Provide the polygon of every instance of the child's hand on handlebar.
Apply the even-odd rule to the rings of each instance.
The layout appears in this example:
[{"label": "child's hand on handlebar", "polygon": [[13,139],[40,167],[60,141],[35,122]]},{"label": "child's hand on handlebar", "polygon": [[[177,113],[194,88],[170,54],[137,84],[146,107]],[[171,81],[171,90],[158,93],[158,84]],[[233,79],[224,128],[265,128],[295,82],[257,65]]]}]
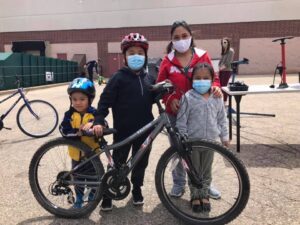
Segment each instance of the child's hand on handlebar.
[{"label": "child's hand on handlebar", "polygon": [[93,127],[93,122],[90,122],[86,123],[87,124],[81,126],[80,129],[81,130],[85,130],[86,131],[90,129],[91,129],[92,125]]},{"label": "child's hand on handlebar", "polygon": [[229,147],[230,143],[230,141],[223,141],[222,144],[227,147]]},{"label": "child's hand on handlebar", "polygon": [[100,136],[102,136],[103,132],[103,128],[105,128],[101,125],[94,125],[92,128],[95,135],[99,137]]}]

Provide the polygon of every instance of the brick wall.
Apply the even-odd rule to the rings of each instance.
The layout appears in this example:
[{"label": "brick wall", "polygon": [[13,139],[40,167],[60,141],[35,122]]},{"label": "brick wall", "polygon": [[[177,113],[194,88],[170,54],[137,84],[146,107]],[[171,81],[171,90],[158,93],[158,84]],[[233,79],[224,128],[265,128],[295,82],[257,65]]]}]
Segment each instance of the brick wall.
[{"label": "brick wall", "polygon": [[[125,34],[132,32],[139,32],[143,34],[151,41],[165,41],[170,39],[170,26],[161,26],[157,27],[146,27],[124,28],[100,29],[74,30],[49,31],[27,32],[18,32],[0,33],[0,51],[4,51],[4,44],[9,44],[13,41],[20,40],[42,40],[49,41],[50,44],[57,43],[83,43],[96,42],[98,47],[98,56],[102,59],[104,74],[108,73],[108,69],[105,65],[109,65],[108,46],[107,42],[119,42]],[[300,20],[291,20],[287,21],[257,22],[218,24],[190,25],[195,39],[200,40],[220,39],[225,36],[231,38],[233,43],[233,48],[236,50],[235,59],[240,58],[240,40],[250,38],[271,38],[291,35],[296,37],[300,37]]]}]

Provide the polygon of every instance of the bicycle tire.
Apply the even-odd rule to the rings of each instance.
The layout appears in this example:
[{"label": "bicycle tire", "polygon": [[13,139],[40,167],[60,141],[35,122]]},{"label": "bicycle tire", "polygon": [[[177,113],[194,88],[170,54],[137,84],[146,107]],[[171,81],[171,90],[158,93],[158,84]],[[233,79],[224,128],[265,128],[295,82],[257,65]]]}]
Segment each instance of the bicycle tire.
[{"label": "bicycle tire", "polygon": [[35,118],[28,108],[26,104],[23,104],[18,111],[16,119],[17,119],[17,124],[21,131],[25,134],[31,137],[40,138],[47,136],[53,132],[56,128],[58,124],[58,115],[57,111],[54,106],[47,102],[43,100],[33,100],[28,102],[33,110],[39,117],[39,119]]},{"label": "bicycle tire", "polygon": [[[193,213],[191,207],[191,194],[189,197],[187,192],[190,191],[190,188],[185,188],[186,192],[183,196],[176,198],[170,196],[170,189],[173,184],[171,172],[166,173],[169,167],[173,171],[172,163],[175,163],[174,157],[178,157],[178,154],[170,147],[161,157],[157,165],[155,179],[157,192],[161,201],[170,213],[188,224],[199,225],[210,225],[225,224],[235,219],[244,209],[248,201],[250,193],[250,183],[248,174],[246,169],[242,162],[228,149],[215,142],[197,139],[190,141],[191,150],[200,152],[200,149],[214,152],[213,166],[216,166],[216,169],[212,169],[212,181],[218,190],[222,189],[222,196],[220,200],[210,200],[212,208],[209,213]],[[235,179],[229,179],[230,176]],[[221,212],[222,209],[225,212]]]},{"label": "bicycle tire", "polygon": [[[84,197],[84,191],[91,190],[86,201],[83,200],[81,208],[75,208],[75,197],[77,198],[76,190],[80,188],[70,185],[64,188],[64,190],[72,190],[72,193],[63,193],[60,195],[55,195],[54,189],[58,187],[53,184],[58,184],[57,180],[60,174],[70,171],[66,168],[71,167],[71,159],[68,152],[70,146],[80,150],[85,155],[92,152],[91,151],[90,147],[79,141],[62,138],[57,138],[43,144],[35,153],[30,163],[29,170],[29,181],[32,192],[38,203],[47,211],[56,216],[64,218],[80,218],[88,215],[95,209],[101,200],[103,191],[101,183],[99,186],[89,186],[89,184],[85,184],[81,194],[82,200]],[[90,165],[92,165],[92,171],[90,167],[88,170],[79,172],[76,170],[70,176],[69,180],[72,181],[76,180],[76,177],[85,176],[85,172],[89,178],[85,180],[86,182],[91,181],[100,181],[104,173],[104,169],[99,157],[95,157],[90,161]],[[70,202],[71,196],[75,195],[73,202]],[[58,168],[63,163],[62,168]]]}]

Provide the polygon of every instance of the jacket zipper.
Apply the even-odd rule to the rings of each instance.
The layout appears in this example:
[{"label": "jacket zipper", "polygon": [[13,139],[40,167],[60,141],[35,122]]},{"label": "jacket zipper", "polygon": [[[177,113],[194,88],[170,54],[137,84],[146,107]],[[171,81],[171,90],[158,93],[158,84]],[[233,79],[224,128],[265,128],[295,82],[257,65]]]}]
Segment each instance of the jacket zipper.
[{"label": "jacket zipper", "polygon": [[138,76],[141,89],[141,93],[143,97],[144,92],[143,91],[143,87],[140,76]]}]

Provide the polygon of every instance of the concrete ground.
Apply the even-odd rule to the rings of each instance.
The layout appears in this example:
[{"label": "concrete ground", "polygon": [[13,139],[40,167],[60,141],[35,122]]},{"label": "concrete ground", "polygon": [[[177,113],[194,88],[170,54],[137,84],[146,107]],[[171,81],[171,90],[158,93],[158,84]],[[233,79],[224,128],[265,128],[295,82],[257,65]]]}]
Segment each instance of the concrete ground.
[{"label": "concrete ground", "polygon": [[[241,111],[246,112],[275,113],[276,117],[241,116],[241,151],[238,155],[243,161],[248,169],[251,185],[250,199],[243,213],[230,224],[237,225],[245,224],[250,225],[275,225],[286,224],[293,225],[300,224],[300,107],[300,93],[251,95],[243,97],[241,104]],[[0,138],[0,224],[7,225],[16,224],[20,225],[49,224],[53,225],[82,224],[90,225],[95,224],[140,224],[146,225],[151,224],[156,225],[183,224],[167,211],[161,203],[156,193],[154,181],[155,167],[160,156],[168,146],[168,139],[162,133],[154,143],[143,189],[145,204],[143,208],[137,209],[132,206],[131,194],[124,200],[114,203],[115,207],[112,212],[99,214],[99,207],[94,211],[89,218],[74,220],[59,219],[46,212],[36,201],[29,186],[28,177],[28,167],[33,154],[44,142],[60,135],[57,129],[51,136],[40,139],[36,139],[25,136],[18,128],[15,120],[17,111],[16,109],[5,119],[5,125],[12,128],[12,131],[2,130]],[[70,105],[66,92],[67,84],[50,88],[33,90],[27,94],[29,99],[41,99],[51,102],[57,109],[61,118]],[[270,84],[273,76],[241,76],[238,80],[243,80],[248,84]],[[11,100],[0,105],[0,113],[4,111],[12,102]],[[288,83],[298,83],[298,76],[288,76]],[[234,137],[230,148],[235,152],[235,126],[234,129]],[[103,86],[97,88],[97,96],[101,93]],[[0,95],[1,100],[8,94]],[[108,118],[111,124],[111,117]],[[98,97],[94,103],[98,101]]]}]

